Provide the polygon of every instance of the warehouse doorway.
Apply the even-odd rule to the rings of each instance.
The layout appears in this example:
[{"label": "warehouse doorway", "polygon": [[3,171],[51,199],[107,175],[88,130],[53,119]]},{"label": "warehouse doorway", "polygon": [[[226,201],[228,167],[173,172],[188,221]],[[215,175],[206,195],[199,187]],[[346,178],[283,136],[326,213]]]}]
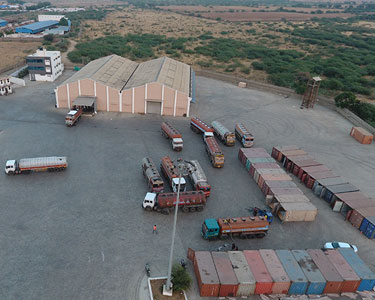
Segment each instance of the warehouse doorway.
[{"label": "warehouse doorway", "polygon": [[74,109],[78,109],[82,108],[84,114],[94,114],[96,110],[96,97],[91,97],[79,96],[81,97],[77,97],[73,102],[73,107]]},{"label": "warehouse doorway", "polygon": [[149,101],[147,101],[147,111],[146,109],[147,114],[161,114],[161,102]]}]

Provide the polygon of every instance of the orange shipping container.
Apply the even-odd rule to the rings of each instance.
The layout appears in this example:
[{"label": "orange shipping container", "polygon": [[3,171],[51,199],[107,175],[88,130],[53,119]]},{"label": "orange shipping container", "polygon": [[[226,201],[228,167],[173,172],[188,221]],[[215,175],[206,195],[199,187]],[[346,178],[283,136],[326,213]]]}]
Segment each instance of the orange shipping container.
[{"label": "orange shipping container", "polygon": [[373,135],[366,130],[360,127],[352,127],[350,134],[350,135],[360,143],[363,144],[371,144],[373,139]]}]

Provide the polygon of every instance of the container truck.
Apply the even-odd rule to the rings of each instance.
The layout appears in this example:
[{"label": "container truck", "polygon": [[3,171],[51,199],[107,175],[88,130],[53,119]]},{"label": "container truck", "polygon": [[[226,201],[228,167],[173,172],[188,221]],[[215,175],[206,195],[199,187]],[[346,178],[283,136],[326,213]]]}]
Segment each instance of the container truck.
[{"label": "container truck", "polygon": [[7,175],[11,175],[25,173],[29,173],[32,171],[61,171],[66,169],[68,165],[66,157],[58,157],[54,156],[52,157],[48,157],[30,158],[20,159],[19,161],[15,160],[7,160],[5,168],[5,172]]},{"label": "container truck", "polygon": [[65,123],[67,127],[71,127],[77,124],[80,119],[84,109],[80,108],[77,110],[70,110],[65,117]]},{"label": "container truck", "polygon": [[227,129],[224,125],[217,121],[213,121],[211,124],[217,137],[227,146],[234,146],[235,142],[235,134]]},{"label": "container truck", "polygon": [[182,136],[172,125],[167,122],[162,122],[161,127],[161,135],[170,140],[172,147],[173,150],[176,151],[181,151],[183,148],[183,143]]},{"label": "container truck", "polygon": [[247,217],[219,219],[206,219],[202,225],[201,234],[204,239],[210,240],[219,238],[220,239],[226,238],[230,236],[238,236],[241,238],[255,238],[263,238],[268,231],[269,227],[269,222],[265,217],[261,216],[256,216],[254,217]]},{"label": "container truck", "polygon": [[[142,206],[145,210],[150,211],[154,210],[160,212],[164,214],[169,214],[171,210],[175,207],[177,199],[177,193],[152,193],[148,192],[144,198]],[[202,211],[206,203],[206,197],[202,191],[188,191],[184,192],[180,192],[179,199],[179,206],[183,212],[189,212]]]},{"label": "container truck", "polygon": [[213,167],[220,168],[224,166],[224,155],[216,141],[214,136],[204,136],[204,140],[206,148],[206,151],[210,159],[211,163]]},{"label": "container truck", "polygon": [[151,158],[146,157],[142,159],[142,169],[144,177],[147,179],[148,186],[150,191],[155,193],[159,192],[163,192],[164,188],[164,183],[156,167],[151,159]]},{"label": "container truck", "polygon": [[[177,192],[179,183],[179,174],[178,170],[169,156],[166,156],[161,159],[161,165],[160,167],[163,174],[167,179],[173,191],[173,192]],[[184,177],[181,177],[180,186],[180,191],[185,191],[186,189],[186,182]]]},{"label": "container truck", "polygon": [[236,123],[235,128],[235,135],[242,145],[243,147],[248,148],[252,147],[254,144],[254,137],[242,123]]},{"label": "container truck", "polygon": [[200,190],[204,192],[205,196],[208,198],[210,195],[211,187],[208,183],[207,178],[201,166],[197,160],[192,160],[191,162],[190,160],[191,166],[189,166],[189,176],[193,185],[194,186],[196,190]]}]

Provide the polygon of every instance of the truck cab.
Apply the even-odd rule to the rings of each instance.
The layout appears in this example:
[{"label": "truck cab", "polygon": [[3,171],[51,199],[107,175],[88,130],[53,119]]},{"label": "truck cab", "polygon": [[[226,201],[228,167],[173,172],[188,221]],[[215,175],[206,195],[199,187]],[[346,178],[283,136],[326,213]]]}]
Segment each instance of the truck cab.
[{"label": "truck cab", "polygon": [[183,139],[181,138],[173,138],[172,140],[172,144],[173,150],[179,150],[179,151],[183,149]]},{"label": "truck cab", "polygon": [[206,197],[209,197],[210,193],[210,185],[206,184],[208,183],[198,182],[197,185],[197,190],[199,190],[203,191]]},{"label": "truck cab", "polygon": [[253,141],[254,139],[253,137],[246,135],[245,134],[242,138],[242,143],[245,148],[250,147],[252,147],[254,143]]},{"label": "truck cab", "polygon": [[204,132],[204,135],[203,136],[205,140],[207,137],[214,137],[214,133],[212,132]]},{"label": "truck cab", "polygon": [[8,174],[14,174],[17,170],[17,161],[15,160],[8,160],[6,163],[5,169],[5,173]]},{"label": "truck cab", "polygon": [[[177,192],[178,190],[178,188],[179,178],[173,178],[172,181],[172,186],[173,192]],[[181,177],[180,186],[180,192],[185,191],[186,191],[186,182],[184,177]]]},{"label": "truck cab", "polygon": [[202,227],[201,234],[204,239],[214,239],[219,237],[220,232],[220,228],[218,223],[216,219],[205,219],[204,224],[203,222]]},{"label": "truck cab", "polygon": [[144,209],[150,211],[154,209],[156,201],[156,193],[152,193],[148,192],[147,193],[143,201],[142,206]]}]

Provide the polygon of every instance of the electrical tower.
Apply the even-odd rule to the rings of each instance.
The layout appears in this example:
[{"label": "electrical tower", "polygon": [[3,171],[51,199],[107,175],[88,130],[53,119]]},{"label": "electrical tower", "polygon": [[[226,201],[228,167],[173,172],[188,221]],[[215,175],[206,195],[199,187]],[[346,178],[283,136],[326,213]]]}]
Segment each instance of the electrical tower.
[{"label": "electrical tower", "polygon": [[311,79],[309,79],[307,86],[307,88],[302,101],[301,108],[313,108],[316,102],[321,79],[320,77],[314,77]]}]

